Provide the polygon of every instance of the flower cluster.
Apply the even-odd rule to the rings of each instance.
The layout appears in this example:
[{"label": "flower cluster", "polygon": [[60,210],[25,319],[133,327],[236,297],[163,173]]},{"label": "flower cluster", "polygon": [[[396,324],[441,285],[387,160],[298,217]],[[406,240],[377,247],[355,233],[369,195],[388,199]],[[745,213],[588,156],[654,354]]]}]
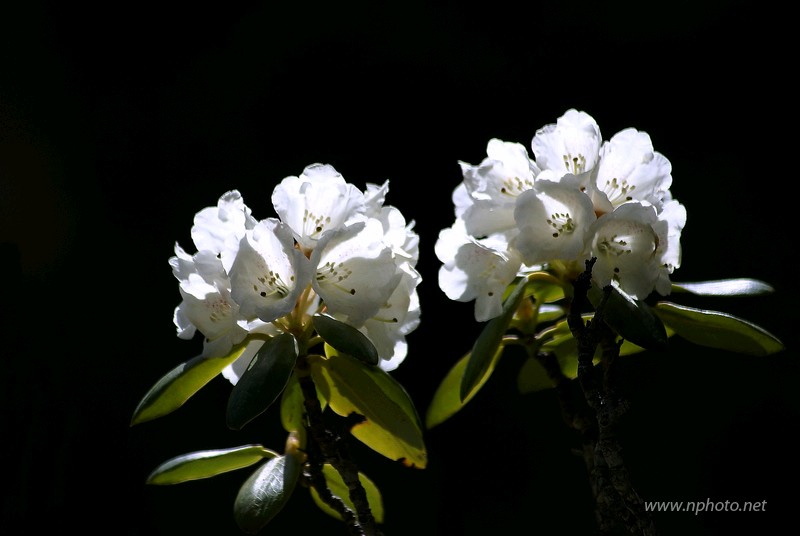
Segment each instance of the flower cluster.
[{"label": "flower cluster", "polygon": [[434,250],[442,265],[439,272],[439,285],[450,299],[466,302],[474,300],[476,321],[485,321],[500,315],[504,290],[518,276],[545,269],[567,284],[585,269],[585,260],[596,258],[592,271],[593,283],[600,287],[611,285],[635,299],[644,299],[654,291],[666,296],[671,290],[670,275],[681,262],[680,236],[686,221],[686,208],[671,196],[671,163],[654,149],[649,135],[633,128],[624,129],[605,141],[595,120],[586,113],[571,108],[553,124],[546,125],[535,133],[531,143],[533,158],[522,144],[492,138],[487,145],[487,156],[478,166],[459,161],[464,179],[452,192],[456,219],[452,226],[441,231]]},{"label": "flower cluster", "polygon": [[320,311],[359,330],[375,345],[383,371],[394,370],[407,355],[405,337],[419,325],[420,308],[416,289],[422,278],[415,268],[418,258],[418,236],[397,208],[383,204],[388,191],[388,180],[382,185],[368,184],[363,192],[348,182],[331,165],[315,164],[306,167],[301,175],[286,177],[274,188],[271,199],[278,217],[256,220],[237,189],[221,195],[216,206],[204,208],[196,214],[190,236],[198,252],[190,255],[176,242],[175,255],[168,260],[178,281],[182,299],[173,316],[179,338],[190,339],[198,332],[204,337],[203,356],[220,357],[229,353],[234,346],[244,342],[248,346],[240,358],[222,372],[235,385],[264,339],[286,331],[300,337],[310,333],[310,316]]}]

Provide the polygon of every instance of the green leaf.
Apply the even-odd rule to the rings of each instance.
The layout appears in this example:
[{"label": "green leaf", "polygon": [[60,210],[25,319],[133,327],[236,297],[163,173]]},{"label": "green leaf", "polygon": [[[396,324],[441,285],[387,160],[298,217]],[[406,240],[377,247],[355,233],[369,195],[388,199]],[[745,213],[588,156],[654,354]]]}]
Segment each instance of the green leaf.
[{"label": "green leaf", "polygon": [[302,463],[295,455],[280,455],[269,460],[255,471],[244,483],[241,487],[234,502],[234,517],[237,524],[244,533],[255,534],[262,530],[283,508],[291,497],[301,473]]},{"label": "green leaf", "polygon": [[566,316],[566,310],[562,306],[545,304],[540,306],[537,318],[539,323],[541,324],[555,321]]},{"label": "green leaf", "polygon": [[535,358],[526,358],[520,368],[517,379],[517,386],[520,393],[525,394],[545,390],[554,387],[553,382],[548,375],[543,365]]},{"label": "green leaf", "polygon": [[784,350],[784,345],[780,340],[762,328],[750,322],[726,313],[691,308],[664,301],[656,303],[654,311],[676,334],[693,343],[703,346],[739,353],[757,356],[765,356]]},{"label": "green leaf", "polygon": [[460,397],[460,388],[463,376],[470,358],[469,353],[462,357],[448,372],[436,390],[428,407],[426,415],[426,427],[430,429],[448,419],[463,408],[479,391],[491,375],[494,370],[503,350],[503,346],[499,346],[484,375],[475,387],[463,401]]},{"label": "green leaf", "polygon": [[[341,499],[350,510],[354,512],[356,511],[355,507],[349,495],[349,490],[338,471],[331,464],[324,464],[322,470],[324,476],[329,490],[333,495]],[[359,472],[358,477],[367,497],[367,501],[371,512],[377,523],[384,523],[384,509],[381,495],[376,485],[367,477],[362,473]],[[313,500],[321,510],[340,521],[344,521],[341,515],[335,510],[322,500],[317,490],[312,486],[310,490]]]},{"label": "green leaf", "polygon": [[559,283],[555,282],[550,274],[546,274],[545,279],[537,279],[536,274],[532,274],[532,279],[528,284],[529,288],[533,293],[540,304],[545,303],[550,303],[562,300],[565,296],[563,286]]},{"label": "green leaf", "polygon": [[355,328],[345,323],[323,314],[315,314],[312,318],[315,329],[325,342],[340,352],[350,355],[370,365],[378,365],[379,357],[377,350],[371,341],[365,335]]},{"label": "green leaf", "polygon": [[298,347],[295,339],[291,334],[283,333],[274,337],[263,345],[256,354],[232,390],[228,401],[226,417],[228,427],[234,430],[238,430],[262,413],[279,397],[286,386],[292,373],[298,354]]},{"label": "green leaf", "polygon": [[[544,341],[542,345],[542,350],[556,354],[560,358],[570,356],[574,356],[577,360],[577,343],[569,328],[568,321],[563,320],[544,330],[540,333],[540,338]],[[644,351],[645,349],[623,338],[620,348],[620,356],[628,355],[638,353]],[[595,316],[591,313],[582,314],[583,321],[591,320]],[[674,332],[670,330],[668,326],[665,326],[667,337],[673,336]]]},{"label": "green leaf", "polygon": [[774,292],[774,288],[768,284],[759,280],[747,278],[713,280],[698,282],[672,283],[672,292],[687,292],[698,295],[707,296],[747,296],[768,294]]},{"label": "green leaf", "polygon": [[[563,320],[539,333],[542,341],[541,351],[555,354],[559,364],[562,374],[568,378],[573,379],[577,378],[578,358],[577,340],[572,336],[567,320]],[[639,353],[645,349],[622,338],[619,355],[624,356]],[[584,322],[593,318],[593,313],[587,313],[581,316]],[[599,363],[601,352],[599,348],[594,359],[595,364]],[[673,336],[674,332],[666,325],[667,337]],[[529,381],[523,379],[520,381]]]},{"label": "green leaf", "polygon": [[[305,429],[305,406],[304,397],[296,374],[293,373],[288,383],[281,396],[281,422],[284,428],[288,432],[303,432]],[[327,402],[319,388],[317,394],[321,409],[325,409]]]},{"label": "green leaf", "polygon": [[[172,412],[182,406],[187,400],[221,372],[226,367],[240,357],[250,341],[246,341],[234,347],[227,356],[219,358],[209,358],[198,356],[176,367],[160,379],[146,394],[135,409],[131,422],[131,426],[163,416]],[[261,341],[252,341],[254,345]]]},{"label": "green leaf", "polygon": [[318,389],[322,389],[330,407],[338,415],[347,416],[355,412],[366,419],[352,428],[351,433],[363,443],[389,459],[401,461],[406,466],[424,468],[427,464],[427,455],[418,414],[407,392],[394,378],[380,368],[369,366],[347,355],[333,352],[328,358],[310,359],[312,376]]},{"label": "green leaf", "polygon": [[171,485],[199,479],[209,478],[219,474],[239,469],[252,465],[267,458],[278,456],[279,454],[260,445],[247,445],[227,449],[199,451],[178,456],[166,461],[158,466],[148,477],[146,483],[154,485]]},{"label": "green leaf", "polygon": [[489,370],[502,341],[503,337],[508,329],[515,312],[520,305],[525,296],[527,283],[524,278],[508,296],[504,302],[502,313],[487,322],[474,344],[463,375],[459,394],[461,402],[465,400],[484,378]]},{"label": "green leaf", "polygon": [[[666,348],[668,339],[666,330],[661,320],[644,301],[636,300],[625,294],[617,288],[612,288],[605,309],[603,320],[618,334],[623,338],[643,348],[651,350],[662,350]],[[589,289],[588,297],[595,309],[601,301],[604,291],[593,286]]]}]

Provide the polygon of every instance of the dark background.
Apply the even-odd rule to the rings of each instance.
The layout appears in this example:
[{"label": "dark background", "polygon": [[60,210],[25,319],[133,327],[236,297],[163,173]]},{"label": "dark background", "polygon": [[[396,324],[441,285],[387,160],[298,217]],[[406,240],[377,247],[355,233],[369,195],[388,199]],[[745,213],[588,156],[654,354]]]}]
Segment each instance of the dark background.
[{"label": "dark background", "polygon": [[[239,534],[230,512],[245,470],[178,486],[148,487],[143,482],[154,466],[180,453],[258,443],[280,451],[285,435],[270,411],[238,433],[225,428],[224,410],[231,384],[218,377],[172,415],[130,428],[129,419],[142,396],[164,373],[197,353],[200,342],[178,340],[171,317],[180,295],[167,262],[176,240],[189,248],[192,216],[229,189],[238,188],[258,219],[273,215],[269,197],[276,182],[314,162],[330,163],[356,186],[391,181],[387,204],[398,206],[420,234],[422,324],[409,338],[410,354],[395,374],[424,415],[436,385],[479,333],[470,305],[448,301],[438,287],[434,245],[438,231],[454,221],[450,193],[461,179],[458,160],[479,163],[492,136],[528,145],[535,131],[575,106],[596,118],[606,139],[626,126],[646,131],[673,166],[673,195],[687,206],[683,264],[673,276],[675,282],[750,276],[774,285],[776,293],[758,298],[674,300],[739,315],[769,330],[788,345],[780,355],[753,357],[700,348],[675,339],[668,352],[640,354],[622,363],[631,409],[620,430],[628,466],[640,495],[653,501],[767,501],[765,513],[662,513],[655,517],[664,535],[767,533],[796,518],[798,471],[797,330],[792,312],[796,293],[796,141],[789,15],[763,2],[492,2],[469,7],[459,2],[323,3],[230,2],[206,5],[144,1],[133,3],[4,3],[0,9],[0,240],[2,505],[0,532],[12,534],[103,533],[138,535]],[[510,354],[478,396],[455,417],[426,433],[429,468],[409,470],[354,443],[358,463],[384,493],[387,535],[592,534],[593,524],[588,483],[552,391],[522,396],[516,392],[517,356]],[[344,526],[318,511],[301,489],[264,534],[346,534]]]}]

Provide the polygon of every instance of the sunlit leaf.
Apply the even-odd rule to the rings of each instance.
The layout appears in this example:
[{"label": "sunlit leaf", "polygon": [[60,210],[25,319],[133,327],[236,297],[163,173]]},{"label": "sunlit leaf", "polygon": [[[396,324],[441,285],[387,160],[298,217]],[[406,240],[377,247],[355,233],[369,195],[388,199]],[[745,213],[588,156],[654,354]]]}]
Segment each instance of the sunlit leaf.
[{"label": "sunlit leaf", "polygon": [[492,374],[503,351],[503,346],[499,346],[484,375],[475,387],[463,401],[460,396],[460,388],[470,355],[466,353],[447,373],[435,392],[426,412],[426,427],[429,429],[443,422],[459,411],[477,394]]},{"label": "sunlit leaf", "polygon": [[[668,340],[666,330],[661,320],[644,301],[633,299],[616,288],[612,288],[606,304],[603,320],[618,334],[624,339],[646,349],[653,350],[662,350],[666,348]],[[593,286],[589,289],[588,297],[594,307],[598,307],[604,291]]]},{"label": "sunlit leaf", "polygon": [[[540,335],[545,342],[541,345],[541,351],[555,354],[563,375],[570,379],[577,378],[578,356],[577,340],[572,336],[567,320],[564,320],[542,331]],[[625,356],[643,352],[645,349],[629,341],[623,339],[619,349],[619,356]],[[594,364],[599,363],[601,351],[599,347],[594,359]],[[588,313],[581,316],[584,322],[592,318],[594,314]],[[669,327],[665,326],[667,337],[671,337],[675,333]]]},{"label": "sunlit leaf", "polygon": [[539,303],[551,303],[562,299],[565,297],[563,287],[548,274],[547,275],[547,279],[540,279],[532,275],[532,279],[529,284],[529,289],[535,296]]},{"label": "sunlit leaf", "polygon": [[538,319],[539,323],[545,323],[554,321],[561,318],[567,314],[563,306],[544,304],[539,307]]},{"label": "sunlit leaf", "polygon": [[693,343],[703,346],[739,353],[757,356],[763,356],[775,353],[784,349],[783,343],[773,335],[755,324],[726,313],[691,308],[663,301],[656,304],[654,311],[676,334]]},{"label": "sunlit leaf", "polygon": [[[329,490],[333,495],[341,499],[350,510],[354,512],[356,511],[355,507],[349,495],[349,490],[338,471],[331,464],[324,464],[322,470],[324,476]],[[368,504],[371,512],[377,523],[384,523],[384,510],[382,498],[380,492],[375,484],[365,475],[359,472],[358,477],[361,484],[366,494]],[[322,500],[316,489],[312,486],[310,490],[313,499],[319,508],[329,515],[343,522],[344,520],[341,515],[329,505]]]},{"label": "sunlit leaf", "polygon": [[227,366],[240,357],[245,350],[247,344],[243,343],[234,347],[227,356],[219,358],[209,358],[198,356],[174,368],[159,380],[146,394],[135,409],[131,422],[131,426],[163,416],[172,412],[180,407],[192,396],[222,371]]},{"label": "sunlit leaf", "polygon": [[759,280],[747,278],[736,278],[732,279],[712,280],[707,281],[697,282],[672,283],[672,292],[687,292],[698,295],[709,296],[747,296],[768,294],[774,292],[774,288],[768,284]]},{"label": "sunlit leaf", "polygon": [[[297,432],[302,433],[305,429],[305,421],[304,416],[306,411],[304,401],[304,397],[296,374],[292,374],[290,379],[281,396],[281,404],[280,408],[281,422],[284,428],[288,432]],[[317,397],[320,403],[321,410],[325,408],[327,403],[320,389],[317,389]]]},{"label": "sunlit leaf", "polygon": [[[542,331],[541,335],[544,341],[542,346],[542,350],[554,353],[561,357],[569,355],[574,355],[577,360],[577,342],[571,332],[567,321],[563,320],[553,325]],[[644,351],[645,349],[627,340],[623,339],[619,352],[621,356],[637,353]],[[581,316],[584,322],[593,318],[593,314],[588,313]],[[665,325],[665,331],[668,338],[675,334]]]},{"label": "sunlit leaf", "polygon": [[223,473],[247,467],[265,459],[280,455],[277,452],[267,449],[260,445],[246,445],[227,449],[199,451],[177,456],[159,465],[148,477],[146,483],[156,485],[170,485],[200,479],[208,478]]},{"label": "sunlit leaf", "polygon": [[352,428],[352,434],[366,445],[390,459],[402,461],[403,465],[424,468],[427,464],[427,455],[418,414],[407,392],[394,378],[380,368],[370,366],[345,354],[338,354],[334,351],[325,359],[310,359],[312,375],[315,382],[325,393],[330,408],[339,415],[347,416],[355,412],[366,419]]},{"label": "sunlit leaf", "polygon": [[259,349],[246,370],[233,388],[228,401],[226,417],[228,428],[238,430],[262,413],[279,397],[289,380],[298,355],[298,347],[295,339],[291,334],[283,333],[272,338]]},{"label": "sunlit leaf", "polygon": [[379,357],[377,350],[371,341],[365,335],[355,328],[345,323],[323,314],[317,314],[312,317],[315,329],[325,342],[340,352],[345,353],[372,365],[378,365]]},{"label": "sunlit leaf", "polygon": [[485,377],[500,346],[504,335],[508,329],[516,310],[524,298],[526,290],[526,281],[524,280],[516,286],[503,303],[503,309],[501,314],[487,322],[474,344],[464,372],[459,390],[459,398],[464,401]]},{"label": "sunlit leaf", "polygon": [[254,471],[241,487],[234,502],[234,517],[237,524],[244,533],[255,534],[262,530],[283,508],[291,497],[301,472],[302,462],[292,455],[281,455],[271,459]]}]

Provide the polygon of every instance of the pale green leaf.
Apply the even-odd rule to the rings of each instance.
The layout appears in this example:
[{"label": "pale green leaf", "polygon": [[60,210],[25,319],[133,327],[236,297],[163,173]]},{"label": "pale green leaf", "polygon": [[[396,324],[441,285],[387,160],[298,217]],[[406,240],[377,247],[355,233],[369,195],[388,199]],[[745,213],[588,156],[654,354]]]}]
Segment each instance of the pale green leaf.
[{"label": "pale green leaf", "polygon": [[226,449],[199,451],[177,456],[159,465],[148,477],[146,483],[154,485],[170,485],[200,479],[208,478],[223,473],[247,467],[265,459],[275,457],[279,454],[260,445],[245,445],[243,446]]},{"label": "pale green leaf", "polygon": [[[348,488],[338,471],[331,464],[324,464],[322,470],[329,491],[335,496],[342,500],[351,511],[355,512],[355,507],[350,497]],[[376,485],[365,475],[359,472],[358,477],[361,484],[366,494],[368,504],[371,512],[377,523],[384,523],[384,508],[381,494]],[[321,510],[340,521],[344,521],[341,515],[329,505],[322,500],[316,488],[312,486],[310,490],[313,500]]]},{"label": "pale green leaf", "polygon": [[426,413],[426,427],[429,429],[443,422],[462,409],[481,389],[493,372],[505,347],[499,346],[484,375],[463,401],[460,396],[460,386],[471,354],[464,355],[448,372],[435,391]]},{"label": "pale green leaf", "polygon": [[423,468],[427,465],[427,455],[418,414],[407,392],[394,378],[380,368],[371,366],[347,355],[332,351],[328,358],[310,359],[312,376],[317,386],[322,389],[331,409],[339,415],[347,416],[355,412],[366,419],[352,428],[352,434],[366,445],[390,459],[401,461],[404,465]]},{"label": "pale green leaf", "polygon": [[[305,429],[305,408],[304,397],[296,374],[293,374],[288,383],[281,396],[280,411],[282,425],[287,432],[298,432],[302,433]],[[327,403],[320,389],[318,387],[317,394],[321,409],[325,408]]]},{"label": "pale green leaf", "polygon": [[672,283],[672,292],[687,292],[698,295],[707,296],[748,296],[768,294],[774,292],[774,288],[768,284],[759,280],[748,278],[736,278],[732,279],[726,279],[697,282]]},{"label": "pale green leaf", "polygon": [[219,358],[208,358],[199,356],[181,364],[173,369],[160,379],[146,394],[135,409],[131,422],[131,426],[163,416],[172,412],[180,407],[192,396],[222,371],[227,366],[240,357],[245,350],[246,342],[234,347],[227,356]]},{"label": "pale green leaf", "polygon": [[488,321],[476,340],[468,359],[459,390],[459,397],[463,402],[485,377],[507,331],[517,309],[520,305],[525,296],[527,283],[524,278],[506,298],[503,304],[503,309],[500,315]]},{"label": "pale green leaf", "polygon": [[525,360],[520,368],[517,379],[517,386],[520,393],[525,394],[536,392],[552,388],[554,385],[543,365],[535,358],[529,358]]},{"label": "pale green leaf", "polygon": [[739,353],[757,356],[769,355],[784,350],[784,344],[773,335],[755,324],[729,314],[715,311],[696,309],[663,301],[656,304],[654,311],[676,334],[693,343],[703,346]]}]

